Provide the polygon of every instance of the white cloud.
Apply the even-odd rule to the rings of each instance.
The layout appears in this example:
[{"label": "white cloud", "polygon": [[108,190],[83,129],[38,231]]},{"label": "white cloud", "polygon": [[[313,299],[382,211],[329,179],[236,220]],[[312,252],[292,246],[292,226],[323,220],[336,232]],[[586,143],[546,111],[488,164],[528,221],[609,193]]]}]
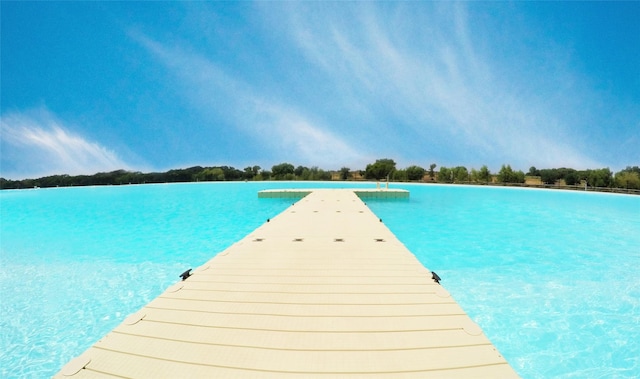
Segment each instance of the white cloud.
[{"label": "white cloud", "polygon": [[214,125],[220,116],[225,119],[239,131],[259,142],[261,146],[273,150],[281,160],[293,160],[297,163],[333,167],[350,162],[364,163],[365,159],[360,152],[345,140],[320,122],[316,121],[313,113],[298,109],[292,104],[284,104],[264,89],[256,88],[239,78],[231,76],[219,65],[203,56],[179,47],[169,47],[140,34],[131,34],[138,41],[168,68],[179,80],[183,95],[188,98],[192,106],[198,110]]},{"label": "white cloud", "polygon": [[[487,165],[496,170],[503,162],[525,170],[530,166],[587,168],[603,166],[586,153],[585,146],[599,142],[586,140],[583,125],[589,118],[583,89],[561,47],[540,49],[520,43],[517,36],[503,34],[537,35],[538,30],[520,32],[528,27],[492,14],[490,9],[463,3],[365,3],[306,3],[254,4],[250,30],[257,36],[250,44],[238,37],[231,43],[223,39],[208,40],[206,44],[171,45],[134,32],[131,36],[142,45],[178,79],[172,84],[209,124],[218,126],[221,122],[256,141],[256,149],[298,162],[322,165],[360,164],[384,156],[395,158],[401,164],[405,161],[446,164]],[[239,59],[216,53],[230,48],[238,52]],[[543,41],[536,40],[534,46],[546,46]],[[510,23],[504,33],[500,23]],[[279,64],[286,70],[273,70]]]},{"label": "white cloud", "polygon": [[[492,35],[480,28],[478,20],[471,27],[466,5],[459,3],[408,4],[408,8],[393,6],[393,12],[377,3],[359,3],[355,6],[331,8],[305,4],[287,8],[289,13],[285,28],[309,62],[325,73],[327,79],[338,86],[348,85],[361,96],[354,105],[360,109],[364,106],[371,119],[382,119],[391,113],[402,122],[397,132],[407,129],[436,144],[448,145],[459,157],[464,154],[471,156],[472,163],[483,164],[482,159],[491,159],[490,164],[509,163],[516,165],[534,164],[547,167],[569,166],[579,168],[601,166],[573,145],[580,137],[573,132],[575,120],[568,124],[561,105],[549,103],[549,96],[558,96],[561,90],[564,98],[580,96],[576,88],[571,88],[573,74],[559,63],[537,73],[536,77],[513,78],[500,71],[505,62],[495,61],[489,49],[500,49],[491,42]],[[387,124],[369,125],[368,133],[379,133]],[[512,58],[524,63],[528,56]],[[345,108],[350,108],[349,99],[345,99]],[[555,88],[556,93],[550,93],[549,88]],[[517,90],[524,87],[528,92]]]},{"label": "white cloud", "polygon": [[116,153],[95,142],[87,140],[81,136],[70,131],[68,126],[44,108],[23,113],[13,112],[2,115],[1,119],[2,163],[2,176],[17,179],[38,177],[57,174],[93,174],[97,172],[121,169],[127,169],[128,165],[119,158]]},{"label": "white cloud", "polygon": [[[360,159],[360,154],[353,148],[326,128],[317,125],[295,111],[287,109],[275,104],[263,104],[255,106],[254,123],[252,127],[261,129],[263,135],[274,139],[275,147],[282,149],[281,153],[283,157],[292,158],[301,158],[305,164],[321,164],[333,167]],[[287,151],[287,149],[295,150],[293,152]]]}]

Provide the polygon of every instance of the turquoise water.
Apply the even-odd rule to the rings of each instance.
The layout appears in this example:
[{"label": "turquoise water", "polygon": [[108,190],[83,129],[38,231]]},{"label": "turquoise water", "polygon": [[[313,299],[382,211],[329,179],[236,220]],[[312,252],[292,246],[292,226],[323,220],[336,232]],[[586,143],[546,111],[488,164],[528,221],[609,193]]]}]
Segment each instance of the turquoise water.
[{"label": "turquoise water", "polygon": [[[370,207],[429,269],[439,272],[442,282],[523,378],[632,378],[640,376],[640,234],[640,197],[576,192],[428,185],[393,185],[411,190],[410,201],[366,201]],[[0,378],[36,378],[52,376],[67,361],[77,355],[177,280],[181,271],[200,265],[290,205],[290,200],[256,198],[258,189],[339,186],[373,188],[373,184],[283,183],[213,183],[46,189],[0,192]]]}]

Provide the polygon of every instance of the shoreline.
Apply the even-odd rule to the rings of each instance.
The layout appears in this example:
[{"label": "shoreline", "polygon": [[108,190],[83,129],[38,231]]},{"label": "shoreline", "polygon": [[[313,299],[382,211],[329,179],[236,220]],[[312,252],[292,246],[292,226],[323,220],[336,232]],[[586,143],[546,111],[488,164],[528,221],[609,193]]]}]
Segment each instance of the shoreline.
[{"label": "shoreline", "polygon": [[[460,186],[495,187],[503,187],[527,189],[554,190],[580,192],[606,193],[626,195],[640,195],[640,190],[619,188],[615,187],[591,187],[585,188],[580,185],[568,186],[541,184],[507,183],[483,183],[473,182],[451,183],[444,183],[429,181],[390,181],[389,184],[396,185],[427,185]],[[9,191],[17,191],[47,189],[58,188],[71,188],[125,186],[150,185],[183,184],[208,183],[240,183],[244,182],[251,183],[315,183],[370,183],[374,185],[377,183],[387,183],[387,182],[368,180],[308,180],[267,180],[263,181],[243,180],[229,180],[227,181],[186,181],[164,182],[127,183],[117,184],[102,184],[80,185],[56,186],[38,186],[23,188],[1,188],[0,192]]]}]

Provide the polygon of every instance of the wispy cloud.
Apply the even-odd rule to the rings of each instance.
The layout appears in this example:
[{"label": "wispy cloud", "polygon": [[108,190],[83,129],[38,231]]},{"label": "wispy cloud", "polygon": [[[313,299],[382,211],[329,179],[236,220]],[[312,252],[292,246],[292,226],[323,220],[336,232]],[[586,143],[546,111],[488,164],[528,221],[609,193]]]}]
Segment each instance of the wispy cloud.
[{"label": "wispy cloud", "polygon": [[2,176],[17,179],[38,177],[57,174],[92,174],[97,172],[128,168],[129,166],[118,157],[116,153],[97,143],[86,139],[80,135],[73,133],[67,125],[46,109],[38,109],[26,112],[12,112],[2,115],[1,120],[2,164]]},{"label": "wispy cloud", "polygon": [[[198,41],[162,41],[141,33],[131,33],[132,37],[148,50],[177,79],[171,84],[204,119],[206,123],[231,134],[243,133],[263,155],[329,167],[340,165],[363,165],[375,158],[391,157],[403,164],[479,165],[486,164],[496,170],[503,162],[525,170],[531,165],[542,167],[567,166],[577,168],[600,167],[603,155],[587,148],[597,143],[584,134],[584,123],[592,122],[587,105],[592,101],[561,47],[546,47],[544,38],[536,40],[536,47],[528,47],[518,40],[519,36],[502,35],[500,23],[512,21],[494,17],[489,9],[466,3],[380,3],[359,2],[355,3],[255,3],[247,8],[251,25],[245,25],[253,34],[251,41],[243,39],[239,30],[225,30],[224,36],[234,36],[232,41],[211,35]],[[196,12],[201,23],[212,10],[205,6]],[[511,34],[528,27],[514,23],[507,28]],[[211,15],[210,23],[216,24],[216,15]]]},{"label": "wispy cloud", "polygon": [[304,109],[297,108],[295,104],[291,104],[281,101],[265,88],[254,87],[242,78],[233,76],[214,61],[201,54],[190,51],[187,47],[166,45],[138,33],[132,33],[132,37],[140,43],[158,59],[177,78],[184,97],[188,98],[191,105],[214,125],[222,118],[239,132],[244,134],[260,147],[271,150],[278,159],[293,161],[297,163],[333,167],[350,162],[362,162],[366,160],[360,152],[344,138],[316,119],[316,115]]},{"label": "wispy cloud", "polygon": [[[459,151],[451,156],[468,156],[477,164],[488,158],[495,164],[501,162],[519,165],[534,164],[549,167],[565,165],[575,167],[596,167],[600,164],[576,149],[575,142],[581,139],[570,132],[574,126],[567,123],[560,107],[549,104],[549,98],[568,88],[561,82],[572,77],[568,71],[540,71],[537,76],[513,77],[501,71],[501,63],[492,56],[489,48],[491,35],[484,35],[477,22],[473,31],[465,5],[460,3],[408,4],[408,8],[370,3],[358,3],[355,7],[335,9],[306,4],[298,4],[288,8],[288,22],[285,27],[308,61],[324,72],[327,79],[338,86],[351,86],[347,92],[355,93],[355,106],[372,119],[385,120],[392,114],[399,125],[394,127],[397,132],[410,130],[424,140]],[[388,124],[369,124],[369,133],[381,132]],[[416,153],[403,151],[405,158],[415,157]],[[518,85],[527,86],[528,92],[518,91]],[[560,82],[550,94],[549,89],[556,80]],[[579,95],[575,88],[564,96]],[[349,99],[345,99],[345,107],[349,108]],[[471,149],[468,155],[459,152]],[[522,56],[522,64],[529,57]]]}]

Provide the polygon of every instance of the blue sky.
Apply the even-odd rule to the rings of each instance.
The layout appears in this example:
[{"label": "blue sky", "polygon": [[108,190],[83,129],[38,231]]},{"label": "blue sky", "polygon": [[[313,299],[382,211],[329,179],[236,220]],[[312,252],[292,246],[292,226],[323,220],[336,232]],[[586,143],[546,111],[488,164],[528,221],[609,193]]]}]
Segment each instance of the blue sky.
[{"label": "blue sky", "polygon": [[199,165],[261,166],[267,168],[281,162],[331,169],[362,169],[377,158],[393,158],[400,168],[415,164],[479,168],[483,163],[496,172],[503,163],[526,172],[529,167],[610,168],[615,171],[640,161],[640,2],[91,2],[1,2],[1,176],[16,179],[55,174],[90,174],[118,169],[157,171]]}]

